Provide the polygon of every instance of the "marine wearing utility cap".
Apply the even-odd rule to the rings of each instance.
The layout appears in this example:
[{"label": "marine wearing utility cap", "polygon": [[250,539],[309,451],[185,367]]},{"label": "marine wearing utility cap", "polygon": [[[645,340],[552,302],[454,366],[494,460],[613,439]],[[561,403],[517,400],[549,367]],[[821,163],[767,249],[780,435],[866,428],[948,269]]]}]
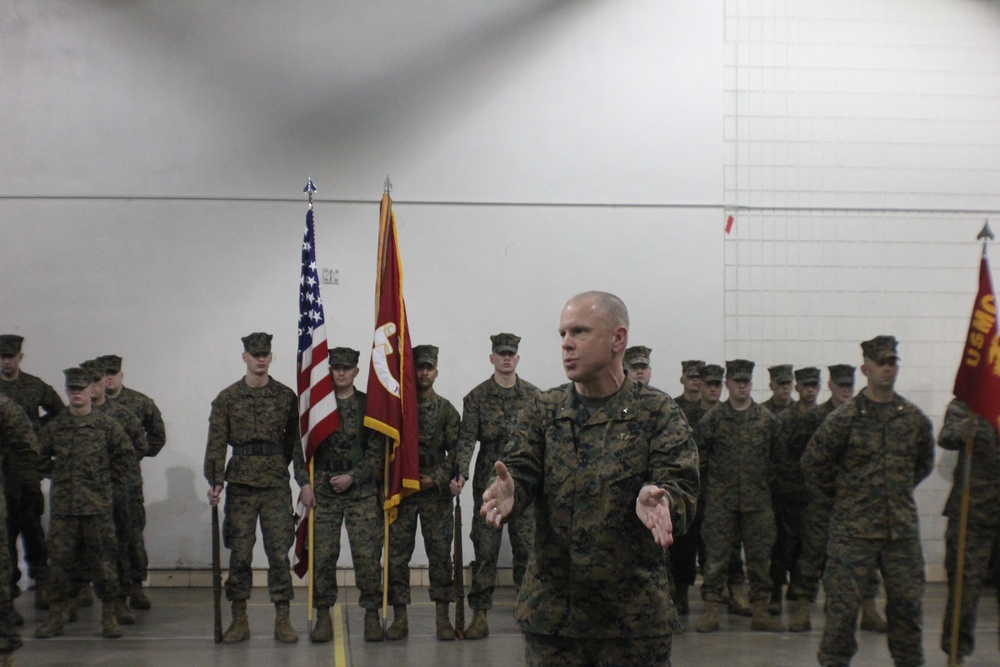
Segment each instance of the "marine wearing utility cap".
[{"label": "marine wearing utility cap", "polygon": [[331,367],[338,366],[353,368],[357,366],[360,356],[360,352],[351,348],[345,347],[336,347],[328,350],[329,364]]},{"label": "marine wearing utility cap", "polygon": [[742,380],[751,381],[755,364],[753,361],[742,359],[734,359],[726,362],[726,380]]},{"label": "marine wearing utility cap", "polygon": [[83,389],[88,387],[93,383],[92,374],[89,370],[79,366],[70,368],[64,370],[66,388],[79,389]]},{"label": "marine wearing utility cap", "polygon": [[815,367],[808,367],[795,370],[794,374],[796,383],[804,385],[813,384],[819,384],[821,372],[819,368]]},{"label": "marine wearing utility cap", "polygon": [[273,335],[262,332],[255,332],[241,338],[245,351],[252,356],[261,355],[266,355],[271,353],[271,343]]},{"label": "marine wearing utility cap", "polygon": [[682,374],[686,377],[696,377],[700,378],[701,369],[705,367],[705,362],[701,360],[687,360],[682,362]]},{"label": "marine wearing utility cap", "polygon": [[768,369],[770,376],[770,381],[776,383],[793,382],[793,366],[790,364],[783,364],[771,366]]},{"label": "marine wearing utility cap", "polygon": [[623,362],[626,367],[641,364],[649,366],[652,349],[644,346],[633,346],[626,349],[624,356]]},{"label": "marine wearing utility cap", "polygon": [[702,382],[720,382],[723,380],[725,371],[720,365],[714,364],[707,364],[702,367],[699,372],[699,377]]},{"label": "marine wearing utility cap", "polygon": [[424,344],[413,347],[413,357],[415,366],[428,365],[437,368],[439,348],[437,346]]},{"label": "marine wearing utility cap", "polygon": [[490,336],[493,353],[499,353],[504,352],[517,353],[519,344],[521,338],[511,333],[500,333]]},{"label": "marine wearing utility cap", "polygon": [[98,362],[107,374],[115,374],[121,371],[122,357],[115,355],[104,355],[96,358],[97,363]]},{"label": "marine wearing utility cap", "polygon": [[22,349],[22,344],[24,339],[22,336],[11,334],[0,335],[0,356],[12,356],[20,353]]},{"label": "marine wearing utility cap", "polygon": [[91,378],[91,383],[102,381],[106,374],[102,364],[96,358],[81,362],[80,367],[89,373]]},{"label": "marine wearing utility cap", "polygon": [[878,362],[888,361],[891,359],[900,360],[897,351],[898,340],[893,336],[889,335],[880,335],[870,340],[862,342],[861,345],[864,356]]},{"label": "marine wearing utility cap", "polygon": [[855,381],[855,375],[856,367],[846,364],[828,365],[830,381],[838,385],[853,385]]}]

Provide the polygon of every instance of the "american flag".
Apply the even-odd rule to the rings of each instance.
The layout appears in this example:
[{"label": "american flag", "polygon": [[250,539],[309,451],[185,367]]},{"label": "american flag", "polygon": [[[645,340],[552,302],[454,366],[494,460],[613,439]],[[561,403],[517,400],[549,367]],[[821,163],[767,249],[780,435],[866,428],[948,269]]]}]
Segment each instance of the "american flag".
[{"label": "american flag", "polygon": [[319,290],[319,279],[315,254],[315,237],[312,209],[307,212],[302,251],[302,270],[300,280],[297,365],[298,377],[297,383],[299,400],[300,433],[307,463],[320,443],[335,432],[340,425],[332,378],[330,374],[324,312]]},{"label": "american flag", "polygon": [[[302,249],[302,267],[300,281],[297,368],[297,385],[299,401],[299,429],[307,465],[313,457],[319,445],[339,428],[340,422],[332,378],[330,374],[324,312],[319,290],[319,279],[315,254],[315,239],[313,213],[311,207],[307,214]],[[306,521],[299,520],[296,530],[295,552],[296,556],[295,571],[302,578],[307,569]],[[300,508],[297,517],[305,517],[304,508]]]}]

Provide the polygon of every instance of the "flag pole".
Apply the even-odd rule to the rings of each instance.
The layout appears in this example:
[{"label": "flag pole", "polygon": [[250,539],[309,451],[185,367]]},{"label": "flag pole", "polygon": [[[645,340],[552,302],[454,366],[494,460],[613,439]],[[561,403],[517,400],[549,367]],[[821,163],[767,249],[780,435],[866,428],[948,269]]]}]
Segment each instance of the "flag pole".
[{"label": "flag pole", "polygon": [[[971,463],[975,433],[966,436],[964,447],[964,458],[961,474],[962,492],[960,510],[959,529],[956,560],[955,583],[952,596],[952,612],[948,666],[954,667],[958,665],[958,647],[963,591],[970,494]],[[988,256],[987,242],[995,237],[990,228],[987,220],[977,237],[983,241],[982,259],[986,260]],[[972,424],[975,420],[975,413],[970,413],[967,421]]]},{"label": "flag pole", "polygon": [[[384,435],[385,449],[383,479],[383,521],[384,525],[383,566],[382,578],[383,586],[382,622],[384,636],[388,625],[388,604],[390,536],[390,510],[385,507],[385,500],[389,499],[390,487],[389,469],[392,450],[390,436]],[[385,266],[378,266],[378,279],[376,286],[375,310],[377,319],[380,302],[381,278]],[[381,226],[381,215],[380,224],[379,243],[376,256],[382,261],[385,239]],[[389,194],[392,187],[388,172],[384,182],[384,194]]]},{"label": "flag pole", "polygon": [[[312,635],[313,626],[314,568],[314,548],[315,508],[307,508],[309,513],[307,520],[307,543],[308,547],[307,556],[307,626],[308,636]],[[313,196],[316,188],[310,176],[304,189],[308,197],[308,210],[313,210]],[[313,490],[315,499],[314,466],[314,457],[310,457],[308,467],[310,486]]]}]

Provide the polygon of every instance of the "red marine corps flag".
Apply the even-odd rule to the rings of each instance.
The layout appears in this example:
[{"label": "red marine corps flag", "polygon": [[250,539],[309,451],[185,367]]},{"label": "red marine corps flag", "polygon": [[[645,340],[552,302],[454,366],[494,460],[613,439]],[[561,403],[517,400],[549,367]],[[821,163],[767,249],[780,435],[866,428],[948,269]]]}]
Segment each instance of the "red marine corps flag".
[{"label": "red marine corps flag", "polygon": [[376,288],[376,311],[375,328],[368,380],[365,425],[387,436],[386,467],[384,483],[384,506],[390,522],[395,518],[396,508],[404,496],[419,490],[419,482],[417,401],[412,350],[403,295],[403,278],[398,246],[395,216],[391,207],[388,178],[381,203]]},{"label": "red marine corps flag", "polygon": [[[1000,346],[996,319],[997,307],[986,250],[986,242],[984,238],[983,254],[980,267],[979,288],[972,314],[963,356],[956,378],[953,392],[955,397],[967,404],[972,411],[986,419],[995,429],[1000,430]],[[992,237],[988,224],[979,237]]]}]

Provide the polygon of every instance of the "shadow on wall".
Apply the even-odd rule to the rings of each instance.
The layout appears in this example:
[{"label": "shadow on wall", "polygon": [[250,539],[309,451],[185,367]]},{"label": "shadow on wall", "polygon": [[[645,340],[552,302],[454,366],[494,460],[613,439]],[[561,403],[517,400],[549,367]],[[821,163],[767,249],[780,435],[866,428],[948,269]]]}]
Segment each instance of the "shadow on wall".
[{"label": "shadow on wall", "polygon": [[147,505],[147,519],[146,540],[148,549],[153,534],[157,543],[174,545],[176,557],[173,567],[178,568],[205,567],[212,562],[209,544],[211,520],[211,509],[204,495],[204,484],[196,485],[196,476],[193,470],[181,467],[173,467],[166,470],[167,494],[164,500]]}]

